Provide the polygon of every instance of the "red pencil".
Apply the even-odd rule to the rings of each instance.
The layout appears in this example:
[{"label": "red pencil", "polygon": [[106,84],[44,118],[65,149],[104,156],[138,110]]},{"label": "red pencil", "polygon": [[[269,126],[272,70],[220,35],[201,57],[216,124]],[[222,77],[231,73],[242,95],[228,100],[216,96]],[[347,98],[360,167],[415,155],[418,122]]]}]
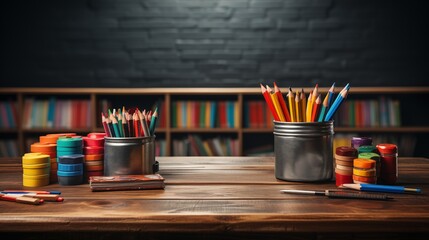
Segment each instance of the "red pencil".
[{"label": "red pencil", "polygon": [[288,110],[283,96],[282,93],[274,81],[274,90],[279,102],[284,115],[286,121],[288,122],[292,121],[291,120],[290,114]]},{"label": "red pencil", "polygon": [[321,100],[320,93],[317,97],[317,98],[313,104],[312,114],[311,121],[312,122],[317,122],[321,104]]},{"label": "red pencil", "polygon": [[133,121],[134,129],[134,133],[135,137],[140,137],[139,119],[138,114],[135,112],[133,115]]},{"label": "red pencil", "polygon": [[280,119],[278,115],[272,102],[270,94],[262,84],[260,84],[262,93],[269,108],[274,118],[274,120],[279,121]]},{"label": "red pencil", "polygon": [[20,196],[18,197],[2,194],[0,194],[0,200],[10,201],[20,203],[30,204],[35,205],[39,205],[43,203],[44,201],[43,199],[28,197],[24,197]]},{"label": "red pencil", "polygon": [[108,125],[106,121],[106,118],[102,112],[101,114],[102,120],[102,124],[107,137],[111,137],[111,135]]}]

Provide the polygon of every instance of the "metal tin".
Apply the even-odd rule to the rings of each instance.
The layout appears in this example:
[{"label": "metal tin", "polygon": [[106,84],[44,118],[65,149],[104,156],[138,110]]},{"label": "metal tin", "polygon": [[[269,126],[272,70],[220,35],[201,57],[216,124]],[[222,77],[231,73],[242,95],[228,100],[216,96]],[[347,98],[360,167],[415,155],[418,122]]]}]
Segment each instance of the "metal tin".
[{"label": "metal tin", "polygon": [[333,122],[282,122],[274,121],[274,138],[275,160],[275,175],[278,179],[290,181],[298,181],[307,182],[332,180],[333,170]]},{"label": "metal tin", "polygon": [[155,136],[148,137],[127,137],[123,138],[105,137],[104,153],[105,151],[104,160],[104,175],[107,176],[122,175],[145,174],[152,174],[158,171],[157,164],[155,160]]}]

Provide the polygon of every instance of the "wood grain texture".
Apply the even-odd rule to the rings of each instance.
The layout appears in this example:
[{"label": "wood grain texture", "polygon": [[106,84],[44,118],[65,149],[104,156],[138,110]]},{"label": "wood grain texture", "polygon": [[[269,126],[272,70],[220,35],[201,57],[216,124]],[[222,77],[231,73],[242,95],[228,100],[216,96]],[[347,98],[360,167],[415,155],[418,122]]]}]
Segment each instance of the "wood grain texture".
[{"label": "wood grain texture", "polygon": [[[166,233],[185,234],[189,233],[236,234],[253,233],[257,235],[263,233],[272,234],[281,233],[296,234],[297,239],[314,238],[314,233],[341,233],[346,234],[360,232],[379,234],[392,233],[425,233],[429,231],[429,198],[426,194],[429,190],[429,160],[421,158],[400,159],[398,184],[410,187],[421,187],[424,194],[389,194],[395,198],[391,201],[377,201],[342,199],[331,199],[323,197],[281,194],[280,189],[296,189],[319,190],[336,188],[334,181],[317,183],[288,182],[279,180],[274,177],[274,162],[272,157],[159,157],[160,173],[166,180],[166,188],[162,190],[91,192],[87,184],[72,186],[49,185],[37,189],[60,190],[65,201],[61,203],[47,202],[39,206],[27,205],[10,202],[0,201],[0,232],[8,233],[19,232],[58,233],[67,232],[82,233],[101,232]],[[22,189],[22,170],[19,160],[8,160],[0,164],[0,189]]]}]

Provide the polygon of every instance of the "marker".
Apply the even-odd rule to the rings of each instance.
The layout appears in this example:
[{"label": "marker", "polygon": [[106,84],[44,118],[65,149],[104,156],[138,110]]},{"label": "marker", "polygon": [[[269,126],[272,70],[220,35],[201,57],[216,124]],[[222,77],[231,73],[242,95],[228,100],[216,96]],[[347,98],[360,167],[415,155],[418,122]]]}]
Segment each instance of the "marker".
[{"label": "marker", "polygon": [[392,186],[388,185],[368,184],[342,184],[342,187],[363,191],[381,192],[396,193],[421,193],[421,189],[417,188],[407,188],[403,186]]},{"label": "marker", "polygon": [[15,193],[19,194],[28,193],[45,194],[50,194],[61,195],[61,192],[59,191],[51,191],[35,190],[28,190],[24,189],[22,190],[5,190],[1,191],[1,193],[5,193],[7,194],[12,193],[16,194]]},{"label": "marker", "polygon": [[9,201],[20,203],[36,205],[39,205],[43,203],[44,201],[43,199],[28,197],[17,197],[8,195],[0,194],[0,200]]},{"label": "marker", "polygon": [[45,194],[29,193],[9,194],[11,193],[5,195],[3,196],[21,197],[37,198],[42,199],[45,201],[56,202],[60,202],[64,201],[64,198],[60,197],[58,196],[60,195],[52,194]]},{"label": "marker", "polygon": [[353,192],[341,191],[335,191],[329,190],[319,191],[297,190],[279,190],[284,193],[299,194],[309,195],[326,196],[330,198],[338,198],[353,199],[357,199],[378,200],[388,200],[393,198],[383,194],[365,194]]}]

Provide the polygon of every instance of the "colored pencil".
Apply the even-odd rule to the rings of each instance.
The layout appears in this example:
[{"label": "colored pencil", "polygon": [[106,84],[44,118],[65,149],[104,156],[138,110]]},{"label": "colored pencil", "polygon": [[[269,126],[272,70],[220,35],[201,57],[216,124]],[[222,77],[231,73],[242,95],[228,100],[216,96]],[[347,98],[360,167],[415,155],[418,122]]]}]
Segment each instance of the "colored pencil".
[{"label": "colored pencil", "polygon": [[127,114],[127,118],[129,130],[129,136],[131,137],[135,137],[134,124],[134,120],[133,122],[132,115],[128,113]]},{"label": "colored pencil", "polygon": [[110,119],[112,122],[113,129],[115,134],[115,137],[121,137],[119,130],[118,123],[117,119],[112,115],[114,114],[110,115]]},{"label": "colored pencil", "polygon": [[311,118],[311,113],[312,103],[311,105],[312,97],[312,92],[310,92],[308,97],[306,109],[305,121],[308,122],[310,122]]},{"label": "colored pencil", "polygon": [[342,184],[342,187],[358,190],[363,191],[381,192],[398,193],[421,193],[421,189],[417,188],[407,188],[403,186],[392,186],[388,185],[370,184]]},{"label": "colored pencil", "polygon": [[43,199],[28,197],[19,196],[17,197],[4,194],[0,194],[0,200],[9,201],[20,203],[36,205],[39,205],[43,203],[44,201]]},{"label": "colored pencil", "polygon": [[45,194],[54,194],[59,195],[62,193],[59,191],[53,191],[35,190],[21,189],[23,190],[6,189],[8,190],[2,190],[0,193],[4,193],[2,194],[9,193],[28,193]]},{"label": "colored pencil", "polygon": [[139,125],[140,123],[138,115],[136,112],[134,112],[133,117],[134,132],[134,136],[136,137],[140,137],[140,130],[141,132]]},{"label": "colored pencil", "polygon": [[317,118],[319,114],[321,103],[321,101],[320,94],[319,94],[316,99],[314,103],[313,104],[312,115],[311,122],[317,122],[318,119]]},{"label": "colored pencil", "polygon": [[260,83],[262,95],[263,95],[268,106],[273,116],[274,120],[279,121],[280,121],[280,119],[276,111],[272,102],[270,94],[262,84]]},{"label": "colored pencil", "polygon": [[341,92],[340,92],[330,108],[329,109],[326,115],[325,120],[326,121],[330,121],[340,106],[342,102],[346,99],[348,92],[348,86],[345,86]]},{"label": "colored pencil", "polygon": [[318,85],[317,83],[314,89],[313,89],[311,101],[310,105],[307,108],[307,117],[306,115],[307,122],[312,122],[313,114],[313,106],[318,96]]},{"label": "colored pencil", "polygon": [[102,112],[101,115],[103,128],[105,132],[107,137],[111,137],[111,135],[110,130],[106,121],[106,118]]},{"label": "colored pencil", "polygon": [[14,193],[12,194],[7,194],[7,196],[16,197],[23,197],[36,198],[43,199],[44,201],[57,202],[61,202],[65,200],[57,194],[46,194],[28,193]]},{"label": "colored pencil", "polygon": [[329,98],[330,94],[328,93],[327,93],[322,104],[318,119],[316,120],[319,122],[323,122],[329,105]]},{"label": "colored pencil", "polygon": [[296,122],[297,120],[296,116],[295,103],[295,97],[293,92],[291,88],[289,88],[288,97],[289,108],[291,117],[291,122]]},{"label": "colored pencil", "polygon": [[286,105],[286,103],[284,99],[283,95],[280,89],[274,81],[274,91],[280,104],[282,111],[284,115],[286,121],[289,122],[291,121],[291,119],[289,111]]},{"label": "colored pencil", "polygon": [[280,121],[284,122],[285,120],[285,118],[279,102],[277,96],[275,92],[273,92],[271,88],[267,85],[266,87],[268,92],[270,93],[270,96],[272,100],[274,107],[280,119]]},{"label": "colored pencil", "polygon": [[115,135],[115,134],[112,122],[110,118],[106,117],[106,122],[109,128],[109,130],[112,138],[113,137],[118,137],[116,136]]},{"label": "colored pencil", "polygon": [[301,104],[301,100],[299,94],[299,92],[297,92],[295,96],[295,108],[296,112],[295,117],[296,115],[296,121],[298,122],[302,122],[302,116],[301,109],[302,111]]},{"label": "colored pencil", "polygon": [[305,122],[306,120],[306,107],[307,101],[305,93],[303,88],[302,87],[300,95],[301,101],[301,118],[302,122]]},{"label": "colored pencil", "polygon": [[124,132],[122,122],[122,113],[120,108],[119,107],[117,116],[118,124],[118,129],[121,137],[124,137]]},{"label": "colored pencil", "polygon": [[150,135],[153,136],[155,131],[157,119],[158,119],[158,108],[156,108],[152,115],[150,123]]},{"label": "colored pencil", "polygon": [[143,134],[140,135],[145,136],[150,136],[148,124],[147,126],[147,122],[145,118],[145,115],[142,114],[142,111],[141,113],[138,109],[136,110],[140,121],[141,126],[141,130]]}]

